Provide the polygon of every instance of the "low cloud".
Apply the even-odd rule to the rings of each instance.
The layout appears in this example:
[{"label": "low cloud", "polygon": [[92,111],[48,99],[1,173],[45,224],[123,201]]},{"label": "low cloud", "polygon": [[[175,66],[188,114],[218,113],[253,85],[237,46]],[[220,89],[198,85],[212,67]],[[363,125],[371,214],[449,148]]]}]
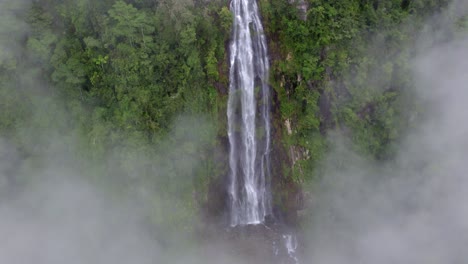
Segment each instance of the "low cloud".
[{"label": "low cloud", "polygon": [[[468,83],[468,38],[458,37],[455,41],[441,42],[431,48],[425,47],[413,61],[413,74],[418,98],[424,111],[414,120],[413,128],[401,143],[396,160],[386,162],[377,162],[366,160],[353,151],[352,144],[338,134],[331,135],[330,141],[334,142],[331,152],[325,162],[323,179],[317,185],[308,238],[306,259],[312,263],[332,264],[355,263],[465,263],[468,256],[465,247],[468,242],[468,163],[468,125],[467,121]],[[457,10],[456,14],[467,14],[466,2],[458,1],[454,5],[459,8],[464,7],[464,13]]]}]

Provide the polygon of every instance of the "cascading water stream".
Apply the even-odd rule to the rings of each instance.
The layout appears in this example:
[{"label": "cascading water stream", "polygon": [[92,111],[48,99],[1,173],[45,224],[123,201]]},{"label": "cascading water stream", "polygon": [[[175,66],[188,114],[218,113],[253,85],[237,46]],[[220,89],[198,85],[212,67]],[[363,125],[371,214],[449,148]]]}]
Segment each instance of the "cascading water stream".
[{"label": "cascading water stream", "polygon": [[[230,77],[229,96],[227,112],[228,122],[228,134],[230,146],[229,164],[230,168],[229,188],[230,202],[230,226],[234,226],[264,223],[266,217],[272,215],[270,177],[271,128],[270,117],[271,106],[268,82],[269,64],[266,42],[256,0],[231,0],[231,10],[234,15],[233,32],[230,48]],[[284,233],[281,237],[287,258],[294,263],[299,263],[296,251],[298,246],[296,236]],[[278,250],[275,241],[272,247],[277,254]]]},{"label": "cascading water stream", "polygon": [[270,181],[270,101],[268,81],[269,66],[266,41],[263,31],[256,0],[231,0],[231,10],[234,15],[233,32],[230,48],[230,77],[229,96],[227,113],[228,119],[228,134],[230,145],[230,154],[229,158],[230,172],[229,192],[230,196],[230,226],[264,223],[265,217],[272,214],[271,204]]}]

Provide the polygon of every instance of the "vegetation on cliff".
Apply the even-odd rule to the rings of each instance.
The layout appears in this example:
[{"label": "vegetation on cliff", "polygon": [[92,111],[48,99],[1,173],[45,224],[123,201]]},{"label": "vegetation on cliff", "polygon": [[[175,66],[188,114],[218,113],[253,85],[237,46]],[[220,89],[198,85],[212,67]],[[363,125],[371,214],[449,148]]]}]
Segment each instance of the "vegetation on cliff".
[{"label": "vegetation on cliff", "polygon": [[[412,96],[413,92],[410,61],[420,51],[410,48],[425,35],[435,32],[437,25],[427,25],[426,21],[448,7],[449,1],[307,1],[292,1],[272,0],[261,1],[267,30],[270,40],[274,63],[272,71],[272,85],[277,93],[280,112],[278,116],[283,127],[283,141],[290,150],[291,168],[288,175],[298,182],[304,183],[320,174],[317,165],[327,150],[327,132],[333,129],[339,131],[351,139],[358,153],[376,160],[387,160],[392,158],[395,152],[395,145],[403,131],[409,128],[416,115],[422,111]],[[448,29],[436,41],[443,42],[454,37],[454,29]],[[425,43],[419,47],[430,47],[434,43]],[[457,20],[452,9],[453,17],[443,18]]]},{"label": "vegetation on cliff", "polygon": [[[6,183],[0,188],[19,188],[37,180],[27,176],[29,171],[44,169],[51,160],[64,166],[63,161],[118,196],[136,196],[144,200],[151,224],[191,229],[200,206],[206,204],[210,185],[220,188],[216,180],[227,172],[226,152],[227,50],[232,17],[225,1],[131,0],[78,1],[38,0],[36,1],[1,1],[0,78],[0,133],[2,141],[15,151],[16,161],[4,175]],[[409,59],[418,51],[407,49],[405,43],[417,41],[421,31],[432,32],[423,22],[447,6],[446,0],[410,1],[313,0],[308,1],[260,0],[272,61],[271,84],[275,94],[274,118],[277,149],[284,150],[280,175],[285,178],[285,190],[291,181],[301,185],[320,175],[318,165],[327,150],[327,132],[335,128],[351,138],[358,152],[378,160],[391,159],[400,135],[423,109],[412,98]],[[437,40],[442,42],[456,36],[456,31],[449,30]],[[455,21],[459,29],[468,27],[466,18]],[[223,206],[222,201],[216,201],[215,210]]]}]

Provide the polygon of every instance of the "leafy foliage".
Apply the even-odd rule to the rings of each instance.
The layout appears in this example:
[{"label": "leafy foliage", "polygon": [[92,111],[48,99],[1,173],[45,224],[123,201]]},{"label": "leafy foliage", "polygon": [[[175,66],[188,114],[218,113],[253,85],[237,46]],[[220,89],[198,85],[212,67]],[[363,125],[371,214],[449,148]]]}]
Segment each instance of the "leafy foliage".
[{"label": "leafy foliage", "polygon": [[275,40],[271,46],[274,59],[272,81],[279,98],[281,119],[292,124],[291,133],[284,133],[283,141],[303,159],[295,163],[292,176],[297,181],[302,182],[317,173],[316,164],[327,150],[326,137],[329,129],[337,129],[352,139],[358,152],[375,159],[391,159],[395,151],[394,145],[402,133],[410,124],[409,120],[418,110],[417,102],[409,100],[412,92],[409,62],[414,51],[409,48],[416,40],[417,33],[428,27],[424,23],[429,16],[439,12],[447,6],[448,1],[377,1],[335,0],[294,1],[266,0],[261,2],[266,28],[270,39]]},{"label": "leafy foliage", "polygon": [[[48,157],[40,154],[45,151],[61,161],[73,159],[72,165],[85,174],[97,184],[109,189],[118,196],[137,195],[148,205],[149,219],[153,224],[187,229],[198,205],[204,202],[210,181],[225,171],[226,164],[220,164],[215,149],[220,146],[219,135],[226,135],[227,42],[230,36],[233,17],[224,1],[158,0],[36,0],[28,7],[21,0],[8,7],[0,6],[0,135],[14,143],[25,160],[23,171],[42,167]],[[421,30],[424,19],[448,5],[446,0],[388,0],[305,0],[307,10],[299,10],[295,4],[302,1],[260,0],[260,4],[267,34],[272,61],[271,83],[277,96],[278,114],[274,123],[283,126],[287,120],[291,126],[291,131],[284,130],[282,142],[302,154],[293,167],[285,169],[285,173],[299,183],[311,178],[327,148],[326,136],[330,129],[337,129],[348,135],[361,153],[377,159],[389,159],[394,153],[394,145],[404,129],[410,125],[409,117],[419,109],[414,103],[410,104],[411,84],[408,62],[414,52],[404,47],[415,38],[414,33]],[[460,32],[467,27],[466,16],[456,21]],[[59,156],[57,149],[65,149],[67,158]],[[169,207],[177,208],[173,214],[165,214]],[[446,38],[455,33],[447,32]],[[166,205],[160,201],[172,201]]]},{"label": "leafy foliage", "polygon": [[[118,197],[139,195],[149,207],[149,221],[173,228],[191,228],[193,215],[202,201],[193,200],[193,193],[206,192],[207,180],[217,174],[218,166],[213,164],[212,150],[217,143],[216,128],[219,109],[224,103],[214,87],[219,82],[225,56],[224,43],[230,34],[229,11],[217,1],[198,6],[193,1],[124,1],[120,0],[90,1],[38,0],[28,7],[18,7],[28,32],[23,43],[15,39],[14,45],[22,43],[23,47],[16,47],[19,52],[4,56],[0,53],[0,135],[17,145],[23,156],[38,164],[46,161],[52,148],[65,148],[67,159],[76,160],[74,166],[97,184],[108,189]],[[168,214],[160,212],[171,209],[160,201],[173,201],[176,211]],[[13,24],[11,29],[1,26],[11,35],[16,29]],[[179,116],[186,116],[182,123]],[[141,187],[146,194],[141,196]],[[1,43],[2,49],[8,45]]]}]

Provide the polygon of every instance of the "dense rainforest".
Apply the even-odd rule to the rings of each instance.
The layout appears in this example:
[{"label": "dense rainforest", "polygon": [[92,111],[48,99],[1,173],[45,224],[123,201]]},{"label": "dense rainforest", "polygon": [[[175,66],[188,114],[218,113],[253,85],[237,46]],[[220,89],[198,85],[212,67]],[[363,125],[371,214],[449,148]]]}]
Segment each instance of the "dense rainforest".
[{"label": "dense rainforest", "polygon": [[[117,204],[132,200],[133,205],[143,212],[145,225],[156,233],[185,232],[196,239],[207,222],[221,225],[225,216],[225,195],[222,190],[228,168],[227,118],[226,114],[229,80],[229,43],[233,18],[228,1],[212,0],[46,0],[20,1],[0,0],[0,188],[0,196],[5,200],[39,182],[50,173],[59,178],[62,174],[80,175],[97,188],[105,191]],[[325,176],[323,164],[338,134],[348,142],[353,152],[379,165],[394,160],[404,135],[427,117],[425,102],[415,95],[411,60],[434,46],[465,37],[468,27],[468,16],[446,0],[258,0],[268,43],[273,110],[272,115],[274,148],[273,199],[275,207],[298,228],[314,213],[309,206],[314,197],[313,188]]]}]

